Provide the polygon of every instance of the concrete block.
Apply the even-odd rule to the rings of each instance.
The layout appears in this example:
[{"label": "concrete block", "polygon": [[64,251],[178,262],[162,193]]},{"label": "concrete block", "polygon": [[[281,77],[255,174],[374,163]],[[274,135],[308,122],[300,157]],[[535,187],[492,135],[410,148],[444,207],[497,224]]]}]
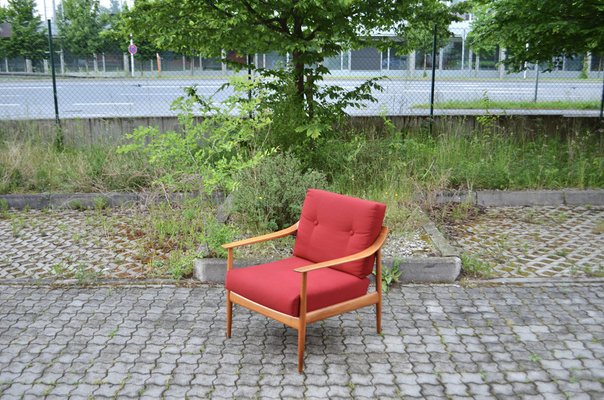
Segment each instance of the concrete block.
[{"label": "concrete block", "polygon": [[[194,278],[202,282],[221,283],[225,283],[226,267],[226,259],[211,258],[195,259],[193,274]],[[274,260],[256,260],[242,259],[240,260],[235,260],[233,267],[234,269],[266,263]]]},{"label": "concrete block", "polygon": [[[401,259],[399,268],[402,273],[399,279],[400,283],[450,283],[455,281],[458,277],[461,271],[461,260],[457,257],[425,257],[423,258],[407,258]],[[389,268],[392,264],[392,260],[385,260],[386,267]]]},{"label": "concrete block", "polygon": [[582,190],[575,190],[569,189],[564,191],[565,204],[571,206],[588,205],[599,206],[604,205],[604,190],[600,189]]},{"label": "concrete block", "polygon": [[467,203],[476,204],[476,192],[454,191],[456,192],[441,192],[434,194],[434,201],[436,204],[459,203]]},{"label": "concrete block", "polygon": [[422,227],[431,240],[433,245],[440,256],[445,257],[452,257],[459,256],[460,252],[456,248],[451,245],[437,228],[435,224],[431,222],[429,222]]},{"label": "concrete block", "polygon": [[8,207],[21,210],[26,208],[35,209],[41,209],[46,208],[50,206],[50,194],[12,194],[10,195],[0,195],[0,199],[4,200],[8,203]]},{"label": "concrete block", "polygon": [[506,191],[486,190],[477,192],[477,204],[482,206],[491,207],[514,206],[559,206],[564,204],[564,191]]},{"label": "concrete block", "polygon": [[50,207],[55,208],[87,209],[94,208],[98,201],[103,199],[108,203],[108,199],[103,194],[93,193],[77,193],[73,194],[50,194]]},{"label": "concrete block", "polygon": [[115,192],[111,192],[99,197],[104,197],[108,202],[109,207],[116,207],[121,206],[127,204],[132,204],[137,203],[139,198],[137,193]]}]

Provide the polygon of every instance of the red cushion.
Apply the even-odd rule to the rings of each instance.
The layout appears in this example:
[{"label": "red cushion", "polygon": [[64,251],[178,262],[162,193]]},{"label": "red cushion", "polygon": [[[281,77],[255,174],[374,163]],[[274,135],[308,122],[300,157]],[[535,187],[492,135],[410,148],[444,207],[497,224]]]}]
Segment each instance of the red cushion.
[{"label": "red cushion", "polygon": [[[231,270],[227,272],[225,285],[227,289],[255,302],[277,311],[297,317],[299,313],[301,274],[292,270],[307,265],[313,262],[297,257],[289,258],[256,266]],[[367,293],[369,282],[367,278],[360,279],[352,275],[328,268],[308,272],[307,279],[307,308],[308,312],[355,298]]]},{"label": "red cushion", "polygon": [[[384,204],[309,188],[304,202],[293,254],[298,257],[304,258],[316,262],[320,262],[351,255],[365,249],[374,243],[381,230],[386,208]],[[374,261],[374,256],[365,259],[331,267],[360,277],[365,277],[372,273]]]}]

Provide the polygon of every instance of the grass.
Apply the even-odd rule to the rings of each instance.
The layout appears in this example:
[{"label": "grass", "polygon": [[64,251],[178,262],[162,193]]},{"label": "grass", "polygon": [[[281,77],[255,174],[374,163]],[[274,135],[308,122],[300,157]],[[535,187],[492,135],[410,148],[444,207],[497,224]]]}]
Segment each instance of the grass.
[{"label": "grass", "polygon": [[[564,136],[500,130],[490,118],[479,122],[483,125],[473,132],[459,123],[447,122],[435,128],[435,134],[431,135],[422,129],[402,130],[390,128],[384,133],[370,131],[346,133],[336,137],[322,140],[309,163],[326,173],[334,190],[384,201],[397,212],[412,213],[412,206],[417,203],[418,194],[444,190],[495,189],[547,189],[604,187],[604,137],[596,133],[572,132]],[[406,217],[401,215],[400,222]]]},{"label": "grass", "polygon": [[[487,104],[483,99],[470,101],[455,100],[437,103],[434,104],[435,109],[473,109],[482,110],[489,109],[493,110],[497,109],[508,110],[516,109],[547,110],[598,110],[600,107],[600,102],[596,100],[590,101],[501,101],[489,101]],[[412,108],[425,109],[430,108],[430,104],[418,104]]]},{"label": "grass", "polygon": [[58,151],[49,139],[39,134],[30,134],[23,137],[0,131],[0,194],[39,192],[95,192],[139,190],[150,185],[159,172],[152,169],[144,158],[138,154],[123,155],[115,153],[116,144],[109,141],[105,142],[77,144],[68,144],[63,151]]}]

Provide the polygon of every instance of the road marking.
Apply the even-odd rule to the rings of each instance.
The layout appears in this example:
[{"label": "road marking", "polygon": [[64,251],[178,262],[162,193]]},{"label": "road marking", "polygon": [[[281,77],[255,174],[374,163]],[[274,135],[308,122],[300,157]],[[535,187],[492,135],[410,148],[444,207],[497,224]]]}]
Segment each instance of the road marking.
[{"label": "road marking", "polygon": [[[161,89],[168,88],[181,88],[190,87],[191,86],[176,85],[140,85],[141,88],[163,88]],[[192,86],[198,86],[196,87],[203,88],[218,88],[224,86],[222,85],[201,85],[197,84],[198,85],[190,85]]]},{"label": "road marking", "polygon": [[[4,85],[3,90],[17,90],[36,89],[52,89],[52,86],[48,85],[50,86],[27,86],[21,87],[9,86],[5,86]],[[57,86],[57,89],[62,88],[59,86]]]},{"label": "road marking", "polygon": [[151,94],[145,93],[122,93],[121,96],[180,96],[185,95],[182,93],[149,93]]},{"label": "road marking", "polygon": [[0,103],[0,106],[7,107],[17,107],[21,105],[19,104],[9,104],[11,103],[4,104]]},{"label": "road marking", "polygon": [[77,106],[131,106],[135,103],[128,102],[130,103],[116,102],[111,103],[107,102],[102,102],[104,103],[72,103],[72,105]]}]

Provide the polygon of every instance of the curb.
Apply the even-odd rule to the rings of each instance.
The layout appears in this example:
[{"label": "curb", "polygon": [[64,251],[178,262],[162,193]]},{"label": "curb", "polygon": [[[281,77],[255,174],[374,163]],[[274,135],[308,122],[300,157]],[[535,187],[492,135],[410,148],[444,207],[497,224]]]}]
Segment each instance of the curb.
[{"label": "curb", "polygon": [[[456,281],[461,271],[461,260],[459,256],[459,251],[449,244],[433,223],[430,222],[423,227],[441,257],[416,257],[384,258],[383,263],[386,270],[392,269],[394,265],[398,265],[400,273],[399,283],[451,283]],[[201,282],[216,283],[224,283],[226,272],[226,260],[217,258],[204,258],[194,260],[193,276]],[[234,269],[275,261],[272,259],[234,259]]]},{"label": "curb", "polygon": [[562,190],[538,190],[516,191],[489,190],[475,191],[447,192],[439,193],[434,196],[434,200],[438,204],[467,202],[486,207],[525,206],[581,206],[585,205],[600,206],[604,205],[604,189],[588,189],[584,190],[576,189],[564,189]]},{"label": "curb", "polygon": [[136,204],[151,204],[165,201],[172,202],[181,202],[186,199],[198,197],[199,193],[195,192],[191,193],[170,193],[162,194],[147,192],[136,193],[128,192],[108,192],[106,193],[83,193],[61,194],[46,193],[36,194],[20,194],[0,195],[0,202],[6,201],[8,208],[20,210],[29,209],[75,209],[79,210],[101,208],[110,208],[124,206],[130,206]]}]

